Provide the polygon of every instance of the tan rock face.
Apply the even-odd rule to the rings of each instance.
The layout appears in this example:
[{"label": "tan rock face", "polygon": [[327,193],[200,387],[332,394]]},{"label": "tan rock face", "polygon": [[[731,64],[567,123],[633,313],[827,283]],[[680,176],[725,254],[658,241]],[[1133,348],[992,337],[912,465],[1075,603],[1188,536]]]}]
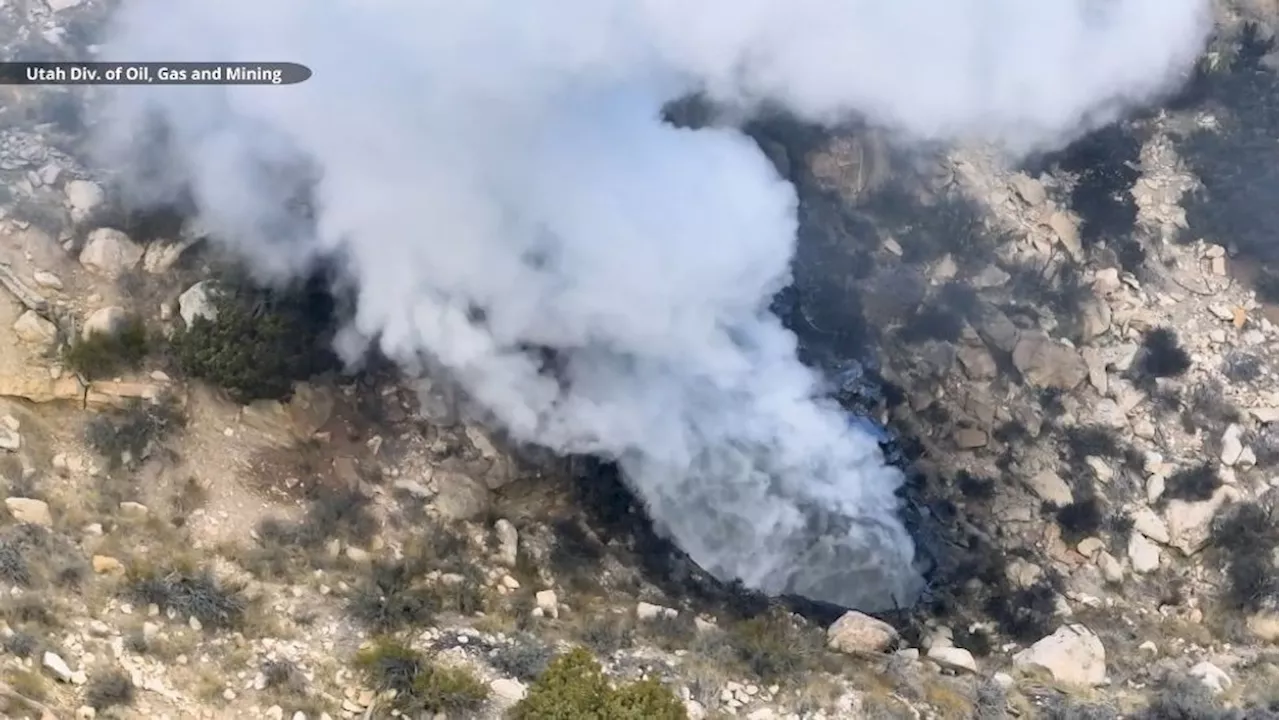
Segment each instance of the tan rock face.
[{"label": "tan rock face", "polygon": [[67,400],[79,402],[84,399],[84,387],[75,377],[65,377],[54,380],[47,375],[40,376],[30,375],[0,375],[0,397],[11,397],[20,398],[36,403],[40,403]]}]

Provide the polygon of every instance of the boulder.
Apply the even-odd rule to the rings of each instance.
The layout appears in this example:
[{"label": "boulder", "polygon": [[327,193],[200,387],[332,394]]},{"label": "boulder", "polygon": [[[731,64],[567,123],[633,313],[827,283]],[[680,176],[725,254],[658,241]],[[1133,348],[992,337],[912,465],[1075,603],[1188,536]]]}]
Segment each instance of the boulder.
[{"label": "boulder", "polygon": [[1012,362],[1028,384],[1038,388],[1055,388],[1069,391],[1080,385],[1088,376],[1088,367],[1079,353],[1073,348],[1063,345],[1041,332],[1027,332],[1021,334],[1013,350]]},{"label": "boulder", "polygon": [[897,631],[888,623],[851,609],[843,615],[827,629],[827,644],[830,649],[847,654],[883,652],[895,643],[898,637]]},{"label": "boulder", "polygon": [[1098,637],[1086,627],[1077,624],[1065,626],[1012,657],[1014,666],[1024,670],[1038,669],[1048,672],[1056,681],[1083,687],[1103,685],[1106,680],[1106,666],[1105,649]]},{"label": "boulder", "polygon": [[79,257],[81,264],[93,272],[111,279],[117,279],[126,272],[138,265],[144,253],[143,248],[134,242],[123,232],[109,228],[100,228],[90,233]]}]

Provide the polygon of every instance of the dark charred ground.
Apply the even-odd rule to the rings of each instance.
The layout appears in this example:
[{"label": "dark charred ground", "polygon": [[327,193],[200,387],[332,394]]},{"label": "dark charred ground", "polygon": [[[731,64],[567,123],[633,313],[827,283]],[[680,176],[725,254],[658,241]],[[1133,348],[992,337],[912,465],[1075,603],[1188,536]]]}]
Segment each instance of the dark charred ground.
[{"label": "dark charred ground", "polygon": [[[804,360],[836,377],[837,394],[852,413],[889,416],[886,455],[907,472],[904,519],[916,537],[931,589],[918,605],[887,616],[914,645],[931,619],[957,628],[955,642],[981,657],[1008,638],[1027,644],[1056,629],[1054,598],[1065,582],[1051,571],[1031,588],[1014,588],[1005,571],[1012,558],[995,541],[1003,530],[962,509],[985,502],[1014,480],[1016,449],[1046,442],[1059,447],[1062,477],[1080,476],[1086,457],[1105,457],[1129,485],[1141,480],[1142,454],[1102,427],[1060,427],[1046,422],[1042,431],[1012,420],[995,429],[990,444],[1003,454],[996,477],[976,477],[936,452],[938,430],[954,422],[954,408],[930,400],[943,367],[955,361],[946,348],[992,304],[1027,328],[1044,312],[1067,329],[1076,326],[1088,291],[1081,278],[1083,270],[1113,267],[1147,280],[1162,276],[1162,254],[1137,227],[1138,208],[1130,192],[1140,175],[1139,154],[1157,112],[1140,113],[1089,134],[1058,153],[1030,159],[1024,171],[1071,177],[1069,197],[1057,198],[1080,216],[1084,260],[1062,264],[1051,276],[999,262],[994,249],[1007,240],[984,222],[982,212],[951,189],[926,153],[899,153],[868,143],[852,155],[864,166],[848,174],[860,181],[854,199],[825,185],[809,171],[808,158],[831,140],[832,134],[782,118],[763,119],[749,129],[781,173],[799,188],[801,229],[792,285],[776,298],[775,310],[800,337]],[[1231,49],[1216,66],[1203,61],[1185,89],[1167,102],[1166,110],[1213,112],[1219,128],[1197,129],[1175,138],[1175,147],[1205,187],[1184,200],[1190,228],[1179,241],[1205,240],[1227,245],[1233,275],[1253,282],[1260,302],[1276,303],[1277,218],[1276,71],[1262,60],[1275,46],[1257,27],[1247,26],[1235,37],[1216,40],[1215,47]],[[585,459],[576,465],[581,506],[599,537],[621,539],[645,569],[646,579],[675,596],[749,616],[767,609],[771,600],[709,578],[651,530],[642,510],[610,464]],[[1044,520],[1070,541],[1105,532],[1120,557],[1131,526],[1107,501],[1087,491],[1067,508],[1044,507]],[[1147,336],[1132,376],[1136,385],[1154,389],[1157,379],[1182,376],[1190,362],[1172,329],[1156,328]],[[1190,398],[1172,398],[1167,409],[1184,423],[1221,430],[1232,420],[1232,411],[1218,406],[1213,388],[1194,388]],[[995,264],[1011,276],[1010,291],[997,300],[982,297],[964,280]],[[817,622],[830,622],[844,609],[783,597],[783,604]],[[679,124],[700,125],[713,117],[706,108],[687,100],[671,112]],[[932,284],[925,268],[949,253],[957,264],[956,280]],[[994,386],[1016,388],[1024,385],[1016,370],[1001,362]],[[1038,398],[1047,417],[1062,407],[1060,393],[1044,392]],[[884,250],[891,237],[902,253]]]},{"label": "dark charred ground", "polygon": [[1277,303],[1277,150],[1277,73],[1275,63],[1276,39],[1266,28],[1246,23],[1235,38],[1219,38],[1221,57],[1217,63],[1202,59],[1184,90],[1169,102],[1175,110],[1200,109],[1214,115],[1218,128],[1198,128],[1183,136],[1178,151],[1204,185],[1186,204],[1189,229],[1186,239],[1207,238],[1223,244],[1240,263],[1235,272],[1253,278],[1259,299],[1273,304]]},{"label": "dark charred ground", "polygon": [[[917,170],[923,158],[904,155],[887,159],[895,168],[867,168],[871,184],[859,205],[852,206],[799,171],[789,177],[801,189],[801,235],[793,285],[776,298],[774,309],[801,338],[803,360],[826,371],[834,380],[834,393],[852,413],[868,417],[889,414],[888,441],[882,445],[888,459],[907,471],[904,519],[917,538],[921,566],[928,568],[931,590],[919,605],[904,608],[891,617],[912,644],[920,642],[926,619],[954,617],[960,603],[979,606],[999,620],[1002,630],[1022,640],[1033,640],[1051,632],[1053,581],[1029,592],[1008,588],[1004,554],[981,534],[963,531],[955,500],[990,496],[1001,479],[920,471],[917,462],[946,468],[946,458],[926,458],[921,433],[933,434],[929,427],[948,423],[950,410],[938,402],[911,411],[908,398],[933,392],[938,365],[952,363],[944,344],[958,340],[962,327],[982,310],[978,296],[961,281],[930,286],[924,267],[951,253],[962,275],[979,272],[994,261],[994,248],[1005,239],[987,227],[978,208],[954,195],[934,193],[935,173]],[[772,602],[766,597],[709,578],[669,543],[653,533],[643,512],[611,464],[585,459],[577,464],[579,498],[594,530],[601,538],[622,538],[646,568],[646,578],[672,595],[748,617],[764,611]],[[752,128],[776,162],[799,162],[824,141],[823,133],[777,120]],[[791,597],[780,599],[785,606],[820,623],[831,622],[846,609]],[[982,581],[984,598],[961,598],[956,596],[971,579]],[[1045,292],[1065,294],[1053,310],[1069,316],[1071,294],[1051,285]],[[901,258],[883,250],[883,240],[892,237],[903,247]],[[1007,442],[1037,442],[1011,428]],[[881,363],[891,363],[899,382],[887,380]],[[988,647],[993,640],[974,637],[971,648]]]}]

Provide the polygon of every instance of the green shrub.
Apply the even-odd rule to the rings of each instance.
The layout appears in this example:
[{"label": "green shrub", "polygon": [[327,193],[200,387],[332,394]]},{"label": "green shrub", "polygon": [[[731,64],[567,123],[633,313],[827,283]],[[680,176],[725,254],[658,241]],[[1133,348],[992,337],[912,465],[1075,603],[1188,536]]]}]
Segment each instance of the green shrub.
[{"label": "green shrub", "polygon": [[332,322],[332,299],[314,284],[275,291],[261,289],[244,280],[231,279],[211,292],[210,301],[217,315],[214,320],[199,316],[189,326],[177,331],[171,339],[173,357],[180,370],[188,375],[208,381],[224,389],[237,401],[246,403],[259,399],[289,399],[295,381],[309,378],[334,366],[334,359],[328,347]]},{"label": "green shrub", "polygon": [[129,317],[116,333],[96,333],[73,341],[64,354],[64,360],[70,368],[87,379],[91,380],[114,376],[123,370],[136,369],[151,349],[152,344],[145,324],[138,317]]},{"label": "green shrub", "polygon": [[554,655],[552,650],[536,637],[525,633],[520,633],[510,639],[508,643],[498,647],[489,659],[491,665],[502,672],[524,682],[536,680],[547,668]]},{"label": "green shrub", "polygon": [[430,663],[418,652],[393,640],[381,639],[359,652],[355,659],[356,666],[363,671],[369,683],[380,692],[394,690],[393,708],[411,716],[421,713],[444,713],[450,716],[465,716],[473,714],[488,699],[488,687],[472,673],[464,668],[441,667]]},{"label": "green shrub", "polygon": [[577,648],[553,660],[541,677],[531,686],[525,698],[512,708],[511,719],[519,720],[687,720],[687,714],[680,700],[657,681],[649,679],[613,688],[605,676],[599,664],[586,649]]},{"label": "green shrub", "polygon": [[770,682],[782,680],[811,667],[816,661],[822,650],[823,642],[818,635],[801,628],[788,616],[782,613],[772,613],[747,620],[734,626],[729,633],[733,654],[746,668],[762,679]]}]

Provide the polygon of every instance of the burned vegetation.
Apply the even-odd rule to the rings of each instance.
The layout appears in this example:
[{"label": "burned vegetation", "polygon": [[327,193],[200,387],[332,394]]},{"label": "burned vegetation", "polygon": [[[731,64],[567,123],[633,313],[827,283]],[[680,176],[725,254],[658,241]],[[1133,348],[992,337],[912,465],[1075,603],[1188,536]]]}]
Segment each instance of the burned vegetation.
[{"label": "burned vegetation", "polygon": [[1219,38],[1219,52],[1203,57],[1183,92],[1171,102],[1175,109],[1211,113],[1215,123],[1200,125],[1182,137],[1177,149],[1202,186],[1184,201],[1189,229],[1185,236],[1188,241],[1202,238],[1226,246],[1241,262],[1257,267],[1253,283],[1260,300],[1277,302],[1277,162],[1277,69],[1266,60],[1276,52],[1276,39],[1270,28],[1247,22],[1235,37]]}]

